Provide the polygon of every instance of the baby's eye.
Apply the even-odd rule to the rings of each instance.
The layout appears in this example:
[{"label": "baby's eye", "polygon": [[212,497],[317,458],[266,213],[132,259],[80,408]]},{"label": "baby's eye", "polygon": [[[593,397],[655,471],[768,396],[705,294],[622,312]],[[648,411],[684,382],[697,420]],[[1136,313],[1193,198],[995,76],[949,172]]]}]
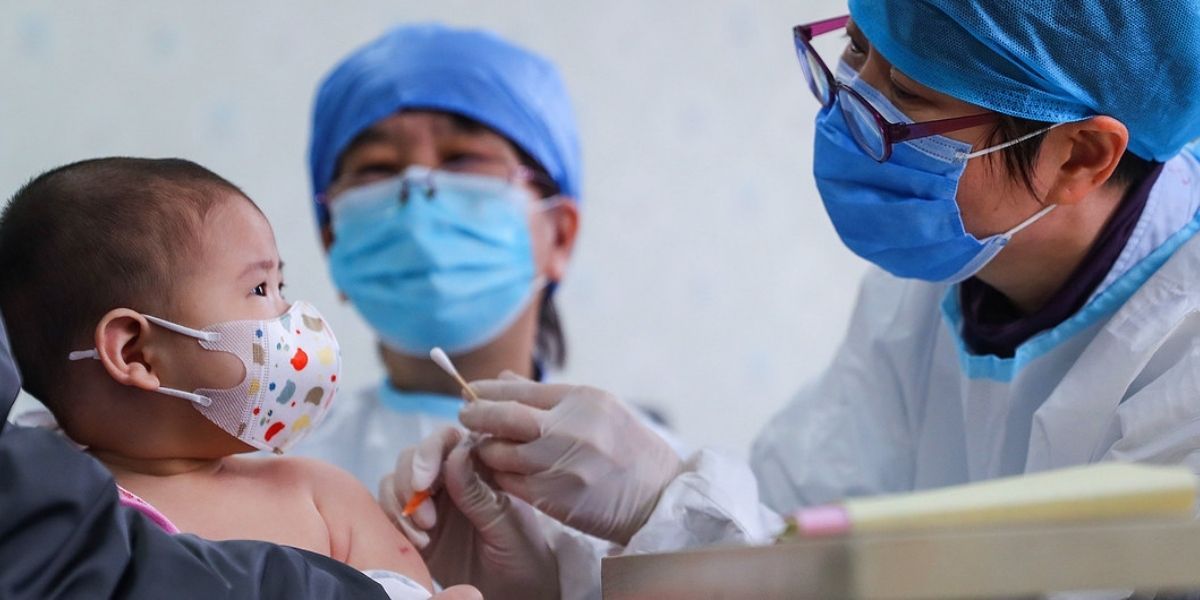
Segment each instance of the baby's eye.
[{"label": "baby's eye", "polygon": [[257,296],[266,297],[267,293],[266,289],[267,285],[266,282],[262,282],[254,288],[252,293]]}]

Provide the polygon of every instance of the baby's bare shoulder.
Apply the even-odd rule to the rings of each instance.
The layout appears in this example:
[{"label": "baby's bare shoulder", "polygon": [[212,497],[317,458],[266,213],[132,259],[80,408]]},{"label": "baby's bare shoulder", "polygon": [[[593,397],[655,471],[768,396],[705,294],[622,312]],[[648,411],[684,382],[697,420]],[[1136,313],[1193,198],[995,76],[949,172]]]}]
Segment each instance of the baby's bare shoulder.
[{"label": "baby's bare shoulder", "polygon": [[365,486],[347,472],[331,464],[307,458],[280,457],[272,459],[281,463],[273,466],[284,477],[302,480],[311,491],[314,504],[324,520],[330,536],[332,557],[361,569],[383,569],[404,573],[427,586],[431,585],[427,569],[408,541],[393,525]]},{"label": "baby's bare shoulder", "polygon": [[317,459],[305,457],[280,456],[259,459],[265,468],[270,469],[276,476],[296,477],[310,480],[343,479],[355,480],[349,473],[330,463]]},{"label": "baby's bare shoulder", "polygon": [[317,495],[337,494],[338,490],[347,489],[353,492],[355,488],[364,488],[352,475],[336,466],[320,460],[304,457],[282,457],[241,458],[235,467],[241,474],[262,480],[269,480],[276,485],[284,485],[295,488],[300,487],[311,489]]}]

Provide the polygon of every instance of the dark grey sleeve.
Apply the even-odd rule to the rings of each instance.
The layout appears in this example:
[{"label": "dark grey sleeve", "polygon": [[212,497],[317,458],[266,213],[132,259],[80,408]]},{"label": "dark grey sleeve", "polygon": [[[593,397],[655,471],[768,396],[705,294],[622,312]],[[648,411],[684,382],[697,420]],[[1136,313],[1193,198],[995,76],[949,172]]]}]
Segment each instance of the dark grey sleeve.
[{"label": "dark grey sleeve", "polygon": [[277,598],[366,599],[387,597],[378,585],[352,568],[324,556],[256,541],[210,542],[189,535],[170,536],[140,514],[118,504],[114,481],[102,465],[49,432],[9,426],[0,433],[0,599],[110,598]]},{"label": "dark grey sleeve", "polygon": [[2,315],[0,315],[0,418],[0,434],[4,429],[8,415],[20,389],[21,383],[15,361],[12,356],[6,332]]}]

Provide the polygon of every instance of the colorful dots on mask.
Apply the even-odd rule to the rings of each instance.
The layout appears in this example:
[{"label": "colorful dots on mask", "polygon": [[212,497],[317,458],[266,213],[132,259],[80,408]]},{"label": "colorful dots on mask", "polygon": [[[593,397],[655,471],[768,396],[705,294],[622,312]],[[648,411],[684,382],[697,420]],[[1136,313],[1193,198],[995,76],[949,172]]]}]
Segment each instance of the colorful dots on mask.
[{"label": "colorful dots on mask", "polygon": [[277,421],[271,424],[268,428],[263,437],[264,440],[269,442],[272,438],[285,428],[285,424]]},{"label": "colorful dots on mask", "polygon": [[296,385],[292,380],[288,380],[276,400],[277,404],[285,404],[291,400],[296,391]]},{"label": "colorful dots on mask", "polygon": [[302,348],[297,348],[295,353],[290,361],[293,368],[297,371],[301,371],[308,365],[308,357]]}]

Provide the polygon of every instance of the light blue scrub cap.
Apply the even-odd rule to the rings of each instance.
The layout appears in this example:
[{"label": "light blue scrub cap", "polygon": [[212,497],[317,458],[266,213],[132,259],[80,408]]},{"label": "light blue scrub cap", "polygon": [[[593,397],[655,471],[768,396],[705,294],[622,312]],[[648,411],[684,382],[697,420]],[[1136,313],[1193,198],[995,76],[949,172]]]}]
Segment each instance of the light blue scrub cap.
[{"label": "light blue scrub cap", "polygon": [[[536,160],[544,168],[564,194],[580,199],[581,159],[575,119],[563,80],[552,63],[485,30],[457,29],[438,24],[400,25],[349,55],[328,74],[319,87],[314,108],[309,156],[310,176],[315,197],[330,187],[338,158],[358,134],[376,122],[402,109],[427,109],[455,113],[477,121],[503,135]],[[319,222],[329,222],[323,205],[316,203]]]},{"label": "light blue scrub cap", "polygon": [[1165,161],[1200,134],[1200,2],[1185,0],[849,0],[852,17],[872,45],[899,70],[928,87],[975,105],[1012,116],[1050,122],[1065,122],[1103,114],[1119,119],[1130,130],[1129,150],[1144,158]]}]

